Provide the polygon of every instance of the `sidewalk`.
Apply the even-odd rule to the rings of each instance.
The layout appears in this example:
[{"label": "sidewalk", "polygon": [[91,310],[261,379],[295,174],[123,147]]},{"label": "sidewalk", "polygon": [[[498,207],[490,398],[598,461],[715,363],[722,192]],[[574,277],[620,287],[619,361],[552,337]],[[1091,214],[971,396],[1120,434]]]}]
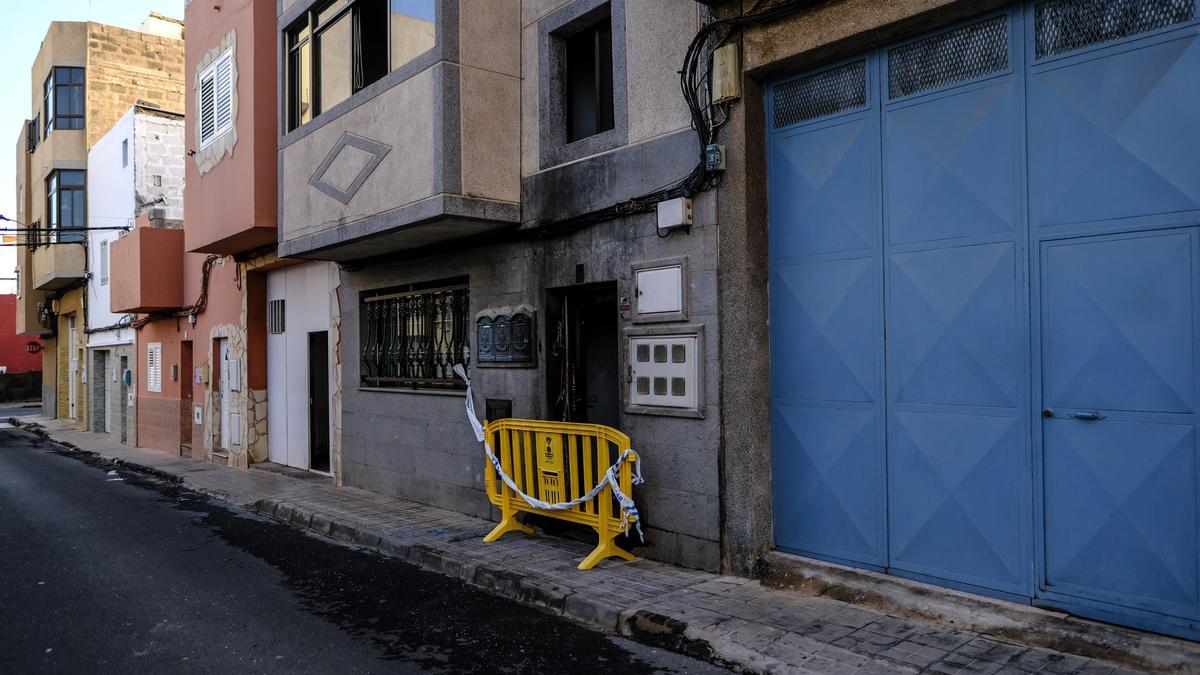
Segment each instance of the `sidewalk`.
[{"label": "sidewalk", "polygon": [[[61,421],[32,416],[15,419],[14,424],[44,434],[58,442],[158,476],[294,526],[400,558],[420,567],[454,577],[493,593],[596,628],[740,669],[756,672],[840,673],[994,673],[999,672],[1128,673],[1146,669],[1185,671],[1200,668],[1196,644],[1097,624],[1009,604],[1007,612],[1039,613],[1084,632],[1090,625],[1105,636],[1105,647],[1067,643],[1063,648],[1092,656],[1102,655],[1114,662],[1034,646],[999,637],[914,618],[914,612],[879,604],[855,604],[795,591],[771,589],[754,580],[695,571],[641,559],[630,562],[609,559],[589,573],[574,568],[592,546],[556,537],[508,535],[492,545],[480,541],[494,524],[482,520],[353,488],[334,488],[329,481],[304,480],[271,471],[235,469],[118,444],[98,434],[73,430]],[[993,601],[963,600],[964,607]],[[880,581],[879,595],[889,582]]]}]

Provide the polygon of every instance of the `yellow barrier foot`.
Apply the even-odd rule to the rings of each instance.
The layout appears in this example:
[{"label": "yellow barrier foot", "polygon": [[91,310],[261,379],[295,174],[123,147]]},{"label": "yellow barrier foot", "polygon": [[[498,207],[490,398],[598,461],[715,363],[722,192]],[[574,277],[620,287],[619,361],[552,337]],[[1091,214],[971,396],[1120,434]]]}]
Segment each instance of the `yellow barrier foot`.
[{"label": "yellow barrier foot", "polygon": [[578,565],[578,569],[584,571],[589,570],[596,566],[599,562],[608,557],[617,557],[627,560],[636,560],[635,556],[617,546],[613,540],[599,543],[595,549]]},{"label": "yellow barrier foot", "polygon": [[528,534],[533,534],[533,529],[521,523],[515,515],[505,516],[501,521],[483,540],[486,543],[493,543],[506,533],[513,531],[519,531]]}]

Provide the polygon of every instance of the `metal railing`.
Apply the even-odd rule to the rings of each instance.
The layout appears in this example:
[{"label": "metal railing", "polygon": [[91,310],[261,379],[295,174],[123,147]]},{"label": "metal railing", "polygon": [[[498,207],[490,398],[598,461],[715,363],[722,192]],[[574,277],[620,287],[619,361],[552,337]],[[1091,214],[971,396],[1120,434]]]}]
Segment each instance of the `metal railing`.
[{"label": "metal railing", "polygon": [[[618,483],[622,494],[632,495],[633,479],[632,467],[637,460],[637,454],[630,452],[630,437],[615,429],[601,425],[514,419],[502,419],[485,424],[485,437],[499,459],[503,471],[512,478],[521,491],[544,502],[554,503],[569,502],[585,495],[604,478],[605,472],[624,457],[618,468]],[[590,569],[607,557],[615,556],[627,560],[635,559],[633,555],[617,546],[613,539],[624,532],[621,509],[609,484],[594,499],[565,510],[547,510],[533,507],[500,480],[491,464],[489,460],[485,463],[484,484],[489,500],[502,511],[502,521],[485,537],[484,542],[492,542],[511,531],[533,532],[516,518],[518,513],[532,513],[592,527],[599,536],[598,546],[577,566],[582,570]]]}]

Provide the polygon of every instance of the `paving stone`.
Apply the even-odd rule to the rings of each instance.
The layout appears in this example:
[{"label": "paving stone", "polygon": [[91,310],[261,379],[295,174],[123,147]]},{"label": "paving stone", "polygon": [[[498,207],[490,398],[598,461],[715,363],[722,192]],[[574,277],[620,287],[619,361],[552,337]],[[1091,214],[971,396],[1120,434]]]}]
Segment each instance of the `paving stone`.
[{"label": "paving stone", "polygon": [[53,436],[132,466],[142,466],[159,475],[174,476],[194,490],[238,504],[283,522],[293,522],[328,535],[377,549],[419,566],[460,578],[498,594],[613,631],[621,630],[623,618],[643,609],[686,624],[689,638],[720,645],[722,640],[765,656],[741,664],[752,670],[855,675],[914,672],[981,674],[1027,672],[1129,675],[1133,672],[1094,660],[1011,644],[955,628],[896,617],[869,607],[768,588],[751,579],[705,573],[641,559],[631,562],[609,560],[590,572],[580,572],[575,565],[593,548],[585,543],[545,536],[508,536],[490,545],[481,541],[493,522],[354,488],[335,488],[328,482],[304,481],[273,472],[236,469],[121,445],[99,435],[76,431],[58,420],[38,420]]}]

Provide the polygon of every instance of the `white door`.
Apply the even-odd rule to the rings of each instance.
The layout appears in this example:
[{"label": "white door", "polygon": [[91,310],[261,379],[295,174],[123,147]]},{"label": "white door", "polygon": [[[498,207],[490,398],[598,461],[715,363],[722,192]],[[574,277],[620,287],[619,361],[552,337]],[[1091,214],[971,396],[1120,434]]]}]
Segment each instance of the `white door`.
[{"label": "white door", "polygon": [[227,451],[231,448],[230,427],[230,411],[231,405],[230,384],[230,365],[227,339],[218,339],[219,350],[218,359],[220,370],[219,396],[220,420],[219,426],[220,434],[219,449]]},{"label": "white door", "polygon": [[76,317],[72,314],[68,319],[67,352],[69,359],[68,376],[68,415],[71,420],[77,419],[77,385],[79,374],[79,362],[76,347]]}]

